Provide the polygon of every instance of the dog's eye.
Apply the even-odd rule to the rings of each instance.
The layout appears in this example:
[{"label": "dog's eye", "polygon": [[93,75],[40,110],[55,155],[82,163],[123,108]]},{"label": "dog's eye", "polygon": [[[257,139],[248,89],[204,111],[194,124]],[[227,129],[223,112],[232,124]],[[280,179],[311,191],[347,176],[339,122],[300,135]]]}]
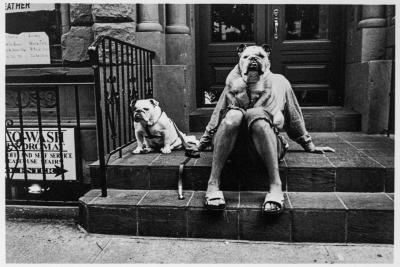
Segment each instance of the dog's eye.
[{"label": "dog's eye", "polygon": [[249,57],[247,55],[243,57],[246,59]]},{"label": "dog's eye", "polygon": [[261,58],[264,58],[264,55],[262,54],[257,55]]},{"label": "dog's eye", "polygon": [[150,109],[148,108],[144,108],[145,111],[148,111]]}]

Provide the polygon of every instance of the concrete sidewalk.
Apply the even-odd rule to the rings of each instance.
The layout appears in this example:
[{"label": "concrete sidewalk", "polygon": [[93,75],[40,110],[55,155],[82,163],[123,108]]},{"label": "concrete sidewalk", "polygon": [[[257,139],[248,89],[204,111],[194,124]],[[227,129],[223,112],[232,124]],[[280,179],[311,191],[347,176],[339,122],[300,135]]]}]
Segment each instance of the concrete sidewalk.
[{"label": "concrete sidewalk", "polygon": [[256,242],[200,239],[183,239],[143,237],[89,234],[76,225],[75,221],[45,220],[7,219],[6,224],[6,263],[393,263],[393,245],[365,244],[350,245],[342,244],[320,244]]}]

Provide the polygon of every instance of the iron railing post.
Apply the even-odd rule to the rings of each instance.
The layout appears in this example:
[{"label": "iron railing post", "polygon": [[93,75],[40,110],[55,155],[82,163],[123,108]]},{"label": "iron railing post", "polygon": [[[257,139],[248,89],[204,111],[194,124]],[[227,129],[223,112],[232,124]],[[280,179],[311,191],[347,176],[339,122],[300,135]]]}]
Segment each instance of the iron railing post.
[{"label": "iron railing post", "polygon": [[101,191],[102,193],[102,197],[106,197],[107,195],[106,167],[105,160],[103,132],[102,110],[101,106],[100,77],[99,67],[98,52],[98,48],[94,46],[90,46],[88,50],[92,67],[94,70],[94,77],[95,83],[94,87],[95,95],[95,101],[96,123],[97,147],[99,160],[99,164],[100,168],[99,170]]}]

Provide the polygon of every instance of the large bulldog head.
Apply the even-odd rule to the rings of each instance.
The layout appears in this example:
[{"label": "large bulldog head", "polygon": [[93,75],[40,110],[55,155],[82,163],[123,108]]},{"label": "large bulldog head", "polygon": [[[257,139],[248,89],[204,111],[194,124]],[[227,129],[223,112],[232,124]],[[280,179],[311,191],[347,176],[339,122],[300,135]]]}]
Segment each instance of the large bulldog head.
[{"label": "large bulldog head", "polygon": [[239,61],[239,65],[240,71],[242,76],[248,76],[250,72],[256,73],[259,75],[261,75],[268,72],[270,68],[270,64],[269,57],[271,51],[270,46],[265,44],[261,46],[247,46],[242,44],[237,48],[237,52],[240,58]]},{"label": "large bulldog head", "polygon": [[133,100],[130,105],[131,108],[133,112],[133,117],[135,122],[143,122],[147,124],[150,122],[154,121],[155,117],[158,113],[157,110],[160,110],[159,103],[159,102],[153,99],[144,99],[140,100]]}]

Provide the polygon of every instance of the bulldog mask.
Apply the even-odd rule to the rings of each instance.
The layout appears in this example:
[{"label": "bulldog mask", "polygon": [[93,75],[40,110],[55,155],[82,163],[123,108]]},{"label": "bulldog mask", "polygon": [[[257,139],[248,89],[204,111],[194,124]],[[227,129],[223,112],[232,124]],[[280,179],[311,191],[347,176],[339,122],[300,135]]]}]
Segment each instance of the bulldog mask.
[{"label": "bulldog mask", "polygon": [[240,58],[239,61],[239,69],[242,77],[245,82],[252,82],[252,81],[256,82],[258,78],[257,76],[261,76],[268,73],[270,68],[270,64],[269,57],[271,51],[270,47],[266,44],[262,46],[251,46],[247,47],[246,45],[242,44],[237,49],[238,54]]},{"label": "bulldog mask", "polygon": [[[228,76],[227,81],[228,91],[226,95],[227,101],[227,105],[235,106],[246,110],[247,109],[261,106],[268,110],[269,109],[267,104],[271,97],[271,83],[268,78],[270,71],[270,63],[269,58],[271,51],[270,47],[265,44],[261,46],[247,46],[243,44],[236,49],[239,57],[238,72]],[[283,115],[280,111],[273,111],[272,109],[270,113],[273,118],[273,123],[282,128],[284,120]]]}]

